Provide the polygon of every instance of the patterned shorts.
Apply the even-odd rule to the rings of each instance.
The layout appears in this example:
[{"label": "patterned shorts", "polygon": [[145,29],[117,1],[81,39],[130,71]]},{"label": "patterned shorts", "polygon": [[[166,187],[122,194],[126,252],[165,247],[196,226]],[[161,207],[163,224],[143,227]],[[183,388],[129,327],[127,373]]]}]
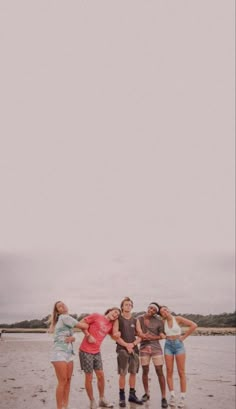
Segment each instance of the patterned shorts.
[{"label": "patterned shorts", "polygon": [[85,373],[92,373],[94,369],[95,370],[102,370],[103,368],[103,366],[100,352],[95,354],[88,353],[83,351],[79,351],[79,355],[81,368]]},{"label": "patterned shorts", "polygon": [[153,348],[150,346],[145,346],[145,348],[141,349],[140,350],[140,357],[141,365],[143,366],[147,366],[148,364],[149,366],[151,359],[154,365],[155,366],[160,366],[164,365],[164,358],[163,354],[162,349],[161,347],[157,348]]}]

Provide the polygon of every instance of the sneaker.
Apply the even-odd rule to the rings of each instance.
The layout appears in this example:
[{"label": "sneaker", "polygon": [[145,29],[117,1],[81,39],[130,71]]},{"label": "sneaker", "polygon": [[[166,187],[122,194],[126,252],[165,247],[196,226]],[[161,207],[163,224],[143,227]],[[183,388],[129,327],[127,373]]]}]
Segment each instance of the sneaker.
[{"label": "sneaker", "polygon": [[176,405],[176,400],[174,395],[171,395],[170,397],[169,404],[170,406],[175,407]]},{"label": "sneaker", "polygon": [[161,407],[163,408],[167,408],[168,406],[168,404],[166,398],[162,398],[161,403]]},{"label": "sneaker", "polygon": [[97,409],[98,407],[96,402],[94,399],[90,401],[90,409]]},{"label": "sneaker", "polygon": [[150,399],[150,395],[146,393],[142,396],[142,402],[146,402]]},{"label": "sneaker", "polygon": [[113,408],[113,404],[109,402],[104,398],[103,398],[99,400],[99,407]]},{"label": "sneaker", "polygon": [[183,397],[181,397],[179,403],[178,404],[178,408],[183,408],[185,405],[185,398]]},{"label": "sneaker", "polygon": [[136,404],[142,405],[143,403],[143,401],[139,399],[138,398],[136,395],[135,391],[134,393],[130,393],[129,396],[129,402],[132,402]]}]

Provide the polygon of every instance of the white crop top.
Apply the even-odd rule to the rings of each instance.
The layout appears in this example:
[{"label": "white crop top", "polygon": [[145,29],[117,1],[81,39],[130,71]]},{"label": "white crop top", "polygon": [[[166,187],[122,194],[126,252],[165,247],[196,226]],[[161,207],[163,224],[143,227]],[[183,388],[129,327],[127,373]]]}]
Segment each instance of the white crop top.
[{"label": "white crop top", "polygon": [[181,328],[178,324],[174,316],[172,317],[173,323],[171,328],[169,328],[167,321],[168,320],[165,320],[164,325],[164,329],[166,336],[172,336],[181,335]]}]

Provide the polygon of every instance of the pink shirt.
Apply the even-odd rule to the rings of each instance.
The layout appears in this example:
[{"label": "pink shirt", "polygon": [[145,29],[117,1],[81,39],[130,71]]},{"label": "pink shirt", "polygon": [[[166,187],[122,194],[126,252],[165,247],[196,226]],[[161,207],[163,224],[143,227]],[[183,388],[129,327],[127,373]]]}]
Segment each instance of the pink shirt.
[{"label": "pink shirt", "polygon": [[88,330],[91,335],[96,339],[96,343],[89,343],[87,339],[87,337],[84,337],[79,349],[82,351],[93,354],[100,352],[100,347],[103,340],[107,334],[112,333],[113,322],[109,321],[105,316],[97,313],[94,313],[84,318],[84,320],[89,326]]}]

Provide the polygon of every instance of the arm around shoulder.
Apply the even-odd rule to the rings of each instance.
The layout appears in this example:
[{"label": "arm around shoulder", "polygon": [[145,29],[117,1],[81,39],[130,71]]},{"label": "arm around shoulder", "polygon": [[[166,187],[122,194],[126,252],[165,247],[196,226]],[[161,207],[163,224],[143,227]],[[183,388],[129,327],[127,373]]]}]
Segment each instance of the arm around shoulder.
[{"label": "arm around shoulder", "polygon": [[136,332],[139,338],[142,340],[145,336],[142,330],[141,325],[139,319],[137,319],[136,324]]},{"label": "arm around shoulder", "polygon": [[121,336],[119,329],[119,322],[117,318],[114,322],[112,329],[112,333],[110,334],[113,340],[114,338],[115,342],[119,337],[120,339],[120,334]]},{"label": "arm around shoulder", "polygon": [[75,327],[80,329],[84,331],[88,329],[89,327],[89,326],[85,320],[83,318],[80,322],[79,320],[78,322],[75,326]]}]

